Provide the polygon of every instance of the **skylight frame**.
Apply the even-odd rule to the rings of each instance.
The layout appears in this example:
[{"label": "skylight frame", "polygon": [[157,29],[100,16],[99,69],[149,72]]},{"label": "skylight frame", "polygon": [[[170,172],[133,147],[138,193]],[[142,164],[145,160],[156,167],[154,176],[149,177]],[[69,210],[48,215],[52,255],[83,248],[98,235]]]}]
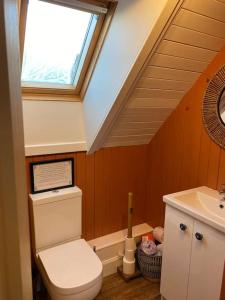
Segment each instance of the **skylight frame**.
[{"label": "skylight frame", "polygon": [[[76,83],[76,86],[67,84],[63,85],[64,84],[39,83],[27,82],[23,82],[22,89],[22,95],[53,95],[57,96],[62,95],[66,96],[67,95],[72,96],[79,97],[81,90],[85,80],[85,76],[88,71],[93,56],[99,39],[104,22],[107,16],[106,12],[107,8],[101,7],[94,12],[93,10],[94,6],[91,4],[91,11],[89,8],[89,4],[85,5],[84,1],[82,10],[80,5],[79,8],[75,6],[67,5],[68,0],[43,0],[46,2],[67,7],[76,9],[82,11],[90,12],[98,16],[97,22],[94,30],[85,56],[83,59],[84,61]],[[21,57],[21,61],[23,57],[23,51],[25,36],[25,27],[27,14],[28,2],[27,0],[22,0],[21,6],[23,7],[22,14],[20,17],[20,39]],[[88,39],[88,31],[86,37]],[[86,46],[84,42],[83,47]],[[76,1],[81,3],[81,1]],[[82,53],[81,58],[83,53]]]}]

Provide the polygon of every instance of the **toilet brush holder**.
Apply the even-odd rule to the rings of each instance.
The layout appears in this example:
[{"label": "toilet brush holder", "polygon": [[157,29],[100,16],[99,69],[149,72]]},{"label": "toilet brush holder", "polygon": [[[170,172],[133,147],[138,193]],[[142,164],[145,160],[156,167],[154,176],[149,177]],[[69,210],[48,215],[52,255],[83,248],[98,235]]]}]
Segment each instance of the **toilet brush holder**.
[{"label": "toilet brush holder", "polygon": [[134,261],[134,251],[132,250],[125,250],[125,256],[124,256],[128,262],[130,262]]},{"label": "toilet brush holder", "polygon": [[136,249],[136,243],[134,238],[132,237],[130,238],[126,237],[125,240],[125,250],[130,250],[135,251]]},{"label": "toilet brush holder", "polygon": [[131,275],[135,273],[135,255],[136,245],[135,240],[134,238],[130,238],[126,237],[125,240],[125,255],[123,259],[123,273],[127,275]]},{"label": "toilet brush holder", "polygon": [[135,259],[131,260],[131,261],[126,259],[126,258],[124,255],[123,262],[123,273],[126,275],[133,275],[135,272]]},{"label": "toilet brush holder", "polygon": [[117,268],[118,273],[120,274],[125,281],[128,281],[132,279],[140,276],[140,272],[136,270],[136,262],[135,258],[136,244],[135,240],[132,235],[132,225],[133,205],[132,206],[133,198],[133,193],[128,193],[128,232],[126,237],[125,238],[125,254],[123,258],[123,265]]}]

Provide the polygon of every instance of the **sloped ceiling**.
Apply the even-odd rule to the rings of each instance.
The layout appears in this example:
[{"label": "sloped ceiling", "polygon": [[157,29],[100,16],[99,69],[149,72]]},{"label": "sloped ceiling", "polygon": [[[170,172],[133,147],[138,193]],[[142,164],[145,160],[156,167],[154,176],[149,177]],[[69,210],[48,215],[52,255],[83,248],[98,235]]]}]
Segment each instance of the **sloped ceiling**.
[{"label": "sloped ceiling", "polygon": [[[135,0],[119,0],[117,7],[87,90],[83,103],[74,102],[44,101],[23,101],[24,125],[26,155],[37,155],[78,151],[86,150],[90,153],[102,147],[145,144],[149,142],[202,72],[213,59],[225,43],[225,0]],[[102,3],[106,0],[98,0]]]},{"label": "sloped ceiling", "polygon": [[155,134],[175,108],[200,75],[225,44],[225,0],[185,0],[181,5],[152,53],[150,53],[149,58],[136,79],[136,83],[125,98],[118,114],[113,120],[108,128],[107,134],[99,146],[103,147],[132,145],[149,143]]}]

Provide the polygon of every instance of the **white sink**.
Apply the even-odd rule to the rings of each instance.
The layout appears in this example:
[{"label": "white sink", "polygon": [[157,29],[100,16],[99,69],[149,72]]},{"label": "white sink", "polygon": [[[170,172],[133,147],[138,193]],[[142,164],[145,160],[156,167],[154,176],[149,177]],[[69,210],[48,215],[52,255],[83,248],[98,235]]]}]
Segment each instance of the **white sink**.
[{"label": "white sink", "polygon": [[163,201],[172,206],[180,210],[185,212],[193,217],[202,221],[221,231],[225,233],[225,202],[221,202],[222,196],[216,191],[207,187],[203,186],[204,187],[200,187],[184,191],[172,194],[167,195],[163,197]]}]

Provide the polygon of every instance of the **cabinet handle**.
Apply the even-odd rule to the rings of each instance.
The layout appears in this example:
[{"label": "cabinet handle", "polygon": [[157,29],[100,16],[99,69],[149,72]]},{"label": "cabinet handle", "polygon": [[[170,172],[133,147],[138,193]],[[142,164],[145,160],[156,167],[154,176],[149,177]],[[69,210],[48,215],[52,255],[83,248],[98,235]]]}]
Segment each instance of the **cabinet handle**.
[{"label": "cabinet handle", "polygon": [[181,223],[180,225],[180,229],[183,231],[184,231],[188,228],[187,227],[185,224]]},{"label": "cabinet handle", "polygon": [[196,239],[200,241],[203,240],[203,234],[202,234],[198,232],[196,232],[195,235]]}]

